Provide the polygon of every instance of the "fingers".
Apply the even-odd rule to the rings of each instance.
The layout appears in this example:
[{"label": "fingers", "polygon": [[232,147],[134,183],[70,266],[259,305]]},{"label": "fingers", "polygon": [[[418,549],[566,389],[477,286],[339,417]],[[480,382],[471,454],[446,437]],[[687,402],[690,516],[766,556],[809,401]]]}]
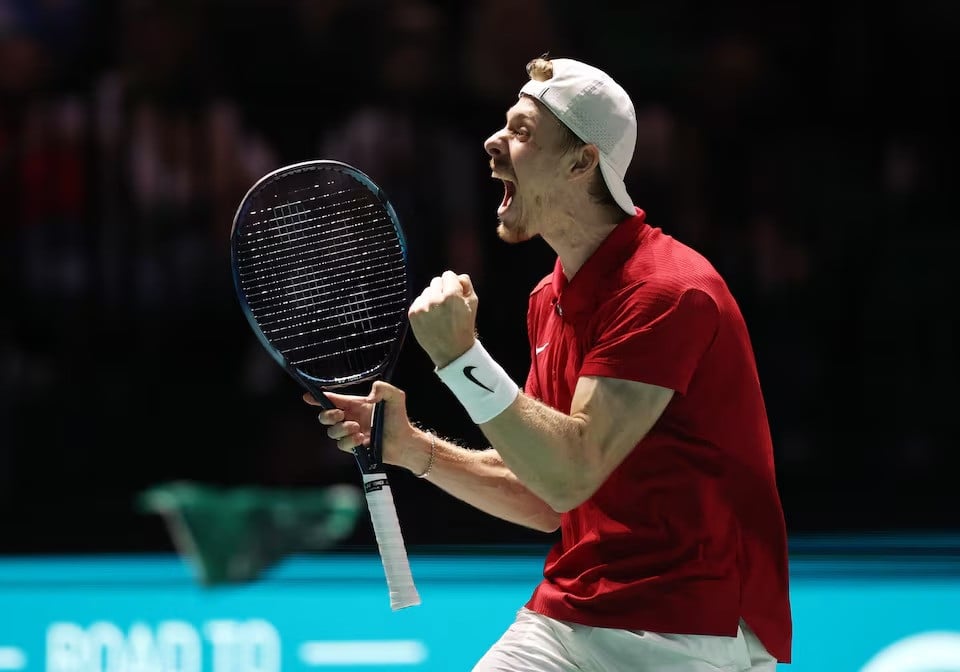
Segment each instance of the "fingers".
[{"label": "fingers", "polygon": [[338,438],[331,436],[335,441],[337,448],[344,452],[352,453],[354,449],[358,446],[365,444],[368,440],[366,435],[359,431],[359,426],[354,423],[345,423],[341,425],[336,425],[328,430],[328,436],[333,428],[344,428],[352,424],[355,431],[351,431]]},{"label": "fingers", "polygon": [[456,277],[461,287],[461,291],[465,296],[469,296],[474,293],[474,290],[470,276],[467,274],[461,274]]},{"label": "fingers", "polygon": [[331,439],[338,440],[361,433],[361,428],[358,422],[352,421],[347,421],[343,422],[336,422],[329,426],[326,432]]},{"label": "fingers", "polygon": [[349,453],[353,453],[353,451],[357,446],[368,443],[366,437],[360,433],[343,438],[337,441],[336,444],[339,450]]},{"label": "fingers", "polygon": [[321,423],[328,426],[327,431],[327,436],[335,441],[339,450],[346,452],[352,452],[355,447],[366,442],[367,438],[363,433],[360,424],[354,421],[343,421],[343,411],[336,409],[321,412],[318,417]]},{"label": "fingers", "polygon": [[474,292],[470,277],[465,274],[458,274],[448,269],[440,275],[432,278],[430,282],[414,300],[408,311],[408,317],[420,312],[425,312],[436,306],[443,304],[448,298],[455,297],[471,298]]},{"label": "fingers", "polygon": [[468,274],[457,274],[449,270],[444,272],[441,278],[444,295],[457,296],[461,296],[465,298],[469,298],[475,294],[471,278]]},{"label": "fingers", "polygon": [[[363,406],[367,403],[364,397],[353,395],[344,395],[331,392],[325,392],[324,396],[338,408],[346,411],[349,413],[357,413],[361,411]],[[311,393],[307,392],[302,395],[302,399],[309,405],[326,408],[326,404],[321,404]]]},{"label": "fingers", "polygon": [[468,275],[464,274],[459,275],[450,270],[446,270],[439,276],[435,276],[420,295],[428,300],[438,301],[450,296],[465,295],[473,289]]},{"label": "fingers", "polygon": [[326,392],[324,394],[338,408],[329,409],[319,403],[313,395],[308,392],[303,394],[302,398],[307,404],[324,408],[318,414],[318,419],[321,424],[327,427],[327,435],[336,442],[338,449],[345,452],[352,452],[355,447],[366,442],[367,438],[363,432],[360,424],[353,420],[346,420],[347,416],[356,417],[361,416],[365,409],[369,409],[369,402],[363,397]]},{"label": "fingers", "polygon": [[[369,430],[369,419],[364,426],[352,419],[346,419],[350,416],[341,409],[322,410],[318,415],[319,422],[327,427],[327,436],[335,441],[339,450],[346,452],[352,452],[355,447],[369,443],[370,435],[364,430]],[[370,405],[381,401],[386,402],[395,418],[406,419],[405,400],[405,392],[391,384],[381,381],[376,381],[372,386],[370,394],[362,401],[370,409]]]},{"label": "fingers", "polygon": [[303,401],[312,406],[325,407],[325,404],[323,404],[314,397],[310,392],[305,392],[302,396]]},{"label": "fingers", "polygon": [[318,418],[322,425],[330,426],[343,421],[345,417],[344,410],[339,409],[322,410],[318,415]]},{"label": "fingers", "polygon": [[448,270],[443,273],[441,277],[443,293],[445,295],[455,295],[462,294],[462,288],[458,276],[452,271]]},{"label": "fingers", "polygon": [[334,424],[328,428],[327,434],[331,439],[335,440],[339,449],[343,451],[350,452],[357,446],[365,442],[366,438],[362,432],[359,424],[355,422],[349,421]]}]

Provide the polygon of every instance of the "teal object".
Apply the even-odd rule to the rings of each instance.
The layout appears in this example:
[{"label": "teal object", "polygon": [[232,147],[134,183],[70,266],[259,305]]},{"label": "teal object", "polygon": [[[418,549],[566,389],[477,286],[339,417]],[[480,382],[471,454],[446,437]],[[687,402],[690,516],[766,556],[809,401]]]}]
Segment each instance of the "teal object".
[{"label": "teal object", "polygon": [[324,551],[334,546],[353,532],[360,514],[365,508],[365,500],[357,486],[339,485],[308,489],[274,489],[258,487],[237,487],[225,488],[185,481],[157,485],[142,493],[138,500],[140,511],[162,515],[178,552],[193,568],[197,581],[206,586],[258,580],[263,572],[291,554]]},{"label": "teal object", "polygon": [[[384,671],[451,672],[467,670],[500,635],[540,581],[544,548],[411,549],[410,562],[423,602],[418,608],[393,612],[388,605],[382,567],[374,547],[290,556],[263,571],[258,581],[199,585],[191,567],[175,556],[89,557],[33,557],[0,559],[0,668],[55,672],[301,672],[359,672]],[[795,543],[791,561],[793,611],[795,626],[794,662],[779,672],[960,672],[960,655],[934,666],[910,653],[912,666],[883,667],[871,662],[913,641],[928,648],[932,641],[944,651],[960,636],[960,541],[930,538],[890,540],[847,540],[843,543]]]}]

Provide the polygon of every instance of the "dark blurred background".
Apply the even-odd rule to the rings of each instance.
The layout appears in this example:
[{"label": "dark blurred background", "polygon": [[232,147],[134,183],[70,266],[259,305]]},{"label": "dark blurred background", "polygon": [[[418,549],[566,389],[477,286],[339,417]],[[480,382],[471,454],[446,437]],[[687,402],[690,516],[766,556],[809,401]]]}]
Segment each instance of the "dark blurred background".
[{"label": "dark blurred background", "polygon": [[[781,491],[791,534],[958,528],[956,423],[958,336],[953,266],[958,243],[956,107],[960,4],[944,0],[893,0],[889,3],[743,0],[729,3],[494,0],[455,3],[402,0],[0,0],[0,553],[153,551],[171,548],[161,520],[136,512],[133,499],[148,486],[176,479],[300,489],[360,480],[354,462],[329,442],[295,384],[264,354],[237,306],[229,266],[228,239],[235,207],[257,177],[285,163],[330,157],[357,165],[386,188],[411,239],[416,289],[447,268],[472,274],[480,297],[479,331],[490,352],[521,382],[528,366],[524,316],[528,291],[552,266],[553,256],[542,240],[509,248],[494,235],[502,186],[489,179],[482,141],[497,128],[526,78],[524,64],[542,53],[579,58],[607,70],[632,93],[639,119],[639,140],[627,182],[650,222],[704,253],[728,279],[750,326],[773,430]],[[409,545],[543,542],[549,538],[482,515],[404,472],[393,477],[397,506]],[[411,417],[443,434],[482,448],[482,439],[410,337],[394,380],[408,391]],[[353,541],[370,543],[369,525],[360,526]]]}]

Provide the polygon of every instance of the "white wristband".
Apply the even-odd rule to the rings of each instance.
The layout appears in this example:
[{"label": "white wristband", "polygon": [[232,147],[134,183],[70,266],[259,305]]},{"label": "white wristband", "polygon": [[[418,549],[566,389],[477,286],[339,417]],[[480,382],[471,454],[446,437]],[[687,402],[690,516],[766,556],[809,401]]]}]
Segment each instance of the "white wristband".
[{"label": "white wristband", "polygon": [[438,376],[454,394],[476,424],[482,424],[497,416],[513,403],[519,393],[519,387],[488,353],[476,339],[473,346],[463,354],[441,369],[435,370]]}]

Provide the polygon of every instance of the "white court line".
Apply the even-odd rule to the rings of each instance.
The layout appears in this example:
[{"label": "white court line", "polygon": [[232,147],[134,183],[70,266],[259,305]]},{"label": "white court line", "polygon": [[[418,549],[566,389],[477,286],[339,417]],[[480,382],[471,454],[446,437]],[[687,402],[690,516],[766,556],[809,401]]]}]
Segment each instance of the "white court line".
[{"label": "white court line", "polygon": [[350,641],[309,641],[302,643],[299,649],[299,655],[304,664],[317,667],[327,666],[418,665],[427,659],[428,649],[421,640],[352,640]]},{"label": "white court line", "polygon": [[26,656],[23,650],[17,647],[5,646],[0,646],[0,670],[18,670],[26,668],[27,662]]}]

